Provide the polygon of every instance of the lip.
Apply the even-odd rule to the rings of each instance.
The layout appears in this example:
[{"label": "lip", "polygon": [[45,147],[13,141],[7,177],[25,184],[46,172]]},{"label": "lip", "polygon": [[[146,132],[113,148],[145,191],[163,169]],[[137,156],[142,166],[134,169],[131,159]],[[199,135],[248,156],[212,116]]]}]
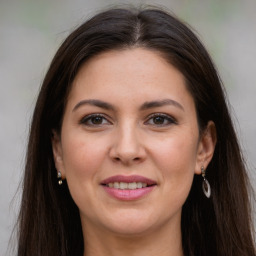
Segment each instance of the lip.
[{"label": "lip", "polygon": [[[156,181],[147,178],[142,176],[136,175],[129,176],[117,175],[118,176],[113,176],[106,179],[101,182],[101,184],[105,192],[112,197],[116,199],[126,201],[137,200],[142,198],[149,194],[149,193],[153,191],[157,184]],[[114,183],[115,182],[123,182],[128,183],[137,182],[146,183],[148,186],[144,188],[138,188],[133,190],[127,189],[118,189],[106,186],[106,184],[110,183]]]},{"label": "lip", "polygon": [[142,176],[136,175],[127,176],[119,175],[115,175],[117,176],[112,176],[106,179],[101,182],[101,185],[105,185],[109,183],[120,182],[130,183],[134,182],[138,182],[147,183],[147,185],[151,186],[153,185],[157,185],[157,182],[148,178]]}]

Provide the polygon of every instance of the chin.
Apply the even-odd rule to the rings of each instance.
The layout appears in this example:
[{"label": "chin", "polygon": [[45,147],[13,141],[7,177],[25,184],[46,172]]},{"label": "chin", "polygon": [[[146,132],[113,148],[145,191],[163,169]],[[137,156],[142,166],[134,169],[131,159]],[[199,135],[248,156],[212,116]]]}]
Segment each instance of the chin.
[{"label": "chin", "polygon": [[126,225],[114,226],[108,227],[110,232],[114,233],[116,236],[125,237],[129,237],[140,236],[145,235],[145,234],[150,232],[151,229],[147,222],[147,225],[143,225],[140,223],[136,223],[130,224],[132,223],[127,223]]},{"label": "chin", "polygon": [[144,213],[138,213],[137,211],[133,212],[127,211],[127,212],[123,214],[119,213],[118,215],[113,215],[111,216],[112,218],[108,220],[105,224],[105,228],[106,228],[113,233],[117,235],[124,236],[131,236],[142,235],[149,232],[153,229],[156,228],[160,224],[156,222],[158,218],[154,217],[148,215],[148,216]]}]

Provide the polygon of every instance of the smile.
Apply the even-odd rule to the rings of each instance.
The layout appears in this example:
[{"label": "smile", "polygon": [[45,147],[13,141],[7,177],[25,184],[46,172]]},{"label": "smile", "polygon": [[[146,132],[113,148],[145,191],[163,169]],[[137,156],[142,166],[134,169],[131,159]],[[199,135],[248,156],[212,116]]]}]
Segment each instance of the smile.
[{"label": "smile", "polygon": [[154,181],[145,177],[136,175],[128,176],[116,175],[118,176],[113,176],[106,179],[102,181],[100,185],[102,185],[104,189],[107,194],[116,199],[121,200],[136,200],[142,198],[146,195],[147,195],[156,187],[157,183]]},{"label": "smile", "polygon": [[109,183],[105,185],[111,188],[122,189],[120,190],[129,189],[131,190],[143,188],[147,187],[147,183],[137,182],[128,183],[124,182],[116,182],[112,183]]}]

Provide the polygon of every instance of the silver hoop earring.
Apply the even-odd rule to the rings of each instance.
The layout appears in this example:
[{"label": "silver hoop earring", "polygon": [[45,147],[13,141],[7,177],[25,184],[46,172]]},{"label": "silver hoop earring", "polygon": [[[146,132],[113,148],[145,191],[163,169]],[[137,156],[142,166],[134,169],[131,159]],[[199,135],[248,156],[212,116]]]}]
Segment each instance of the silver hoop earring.
[{"label": "silver hoop earring", "polygon": [[208,181],[205,177],[206,173],[204,168],[202,165],[201,169],[203,180],[202,184],[202,188],[204,193],[207,198],[210,198],[211,194],[211,189],[210,185]]},{"label": "silver hoop earring", "polygon": [[61,185],[62,185],[62,175],[60,171],[57,172],[58,184]]}]

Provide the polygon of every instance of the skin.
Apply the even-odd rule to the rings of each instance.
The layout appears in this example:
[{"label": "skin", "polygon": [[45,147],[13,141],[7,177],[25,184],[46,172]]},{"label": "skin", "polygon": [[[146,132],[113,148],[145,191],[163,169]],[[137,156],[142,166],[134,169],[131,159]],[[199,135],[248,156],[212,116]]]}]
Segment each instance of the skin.
[{"label": "skin", "polygon": [[[181,232],[181,210],[190,190],[194,175],[201,174],[201,167],[206,168],[212,157],[216,140],[214,124],[210,121],[207,128],[200,136],[196,115],[194,100],[186,88],[183,75],[175,68],[164,60],[158,52],[139,48],[105,52],[92,58],[82,66],[74,80],[65,111],[62,126],[61,134],[54,133],[54,137],[52,142],[56,169],[62,172],[62,179],[66,178],[72,196],[80,211],[85,247],[84,255],[164,255],[182,255]],[[150,193],[136,200],[126,201],[111,197],[100,184],[102,180],[115,175],[139,175],[154,180],[157,184]],[[91,104],[82,104],[81,100],[99,100],[111,105],[111,110]],[[154,101],[162,101],[167,99],[172,101],[167,104],[142,109],[143,104]],[[100,118],[88,118],[92,114],[101,114]]]}]

